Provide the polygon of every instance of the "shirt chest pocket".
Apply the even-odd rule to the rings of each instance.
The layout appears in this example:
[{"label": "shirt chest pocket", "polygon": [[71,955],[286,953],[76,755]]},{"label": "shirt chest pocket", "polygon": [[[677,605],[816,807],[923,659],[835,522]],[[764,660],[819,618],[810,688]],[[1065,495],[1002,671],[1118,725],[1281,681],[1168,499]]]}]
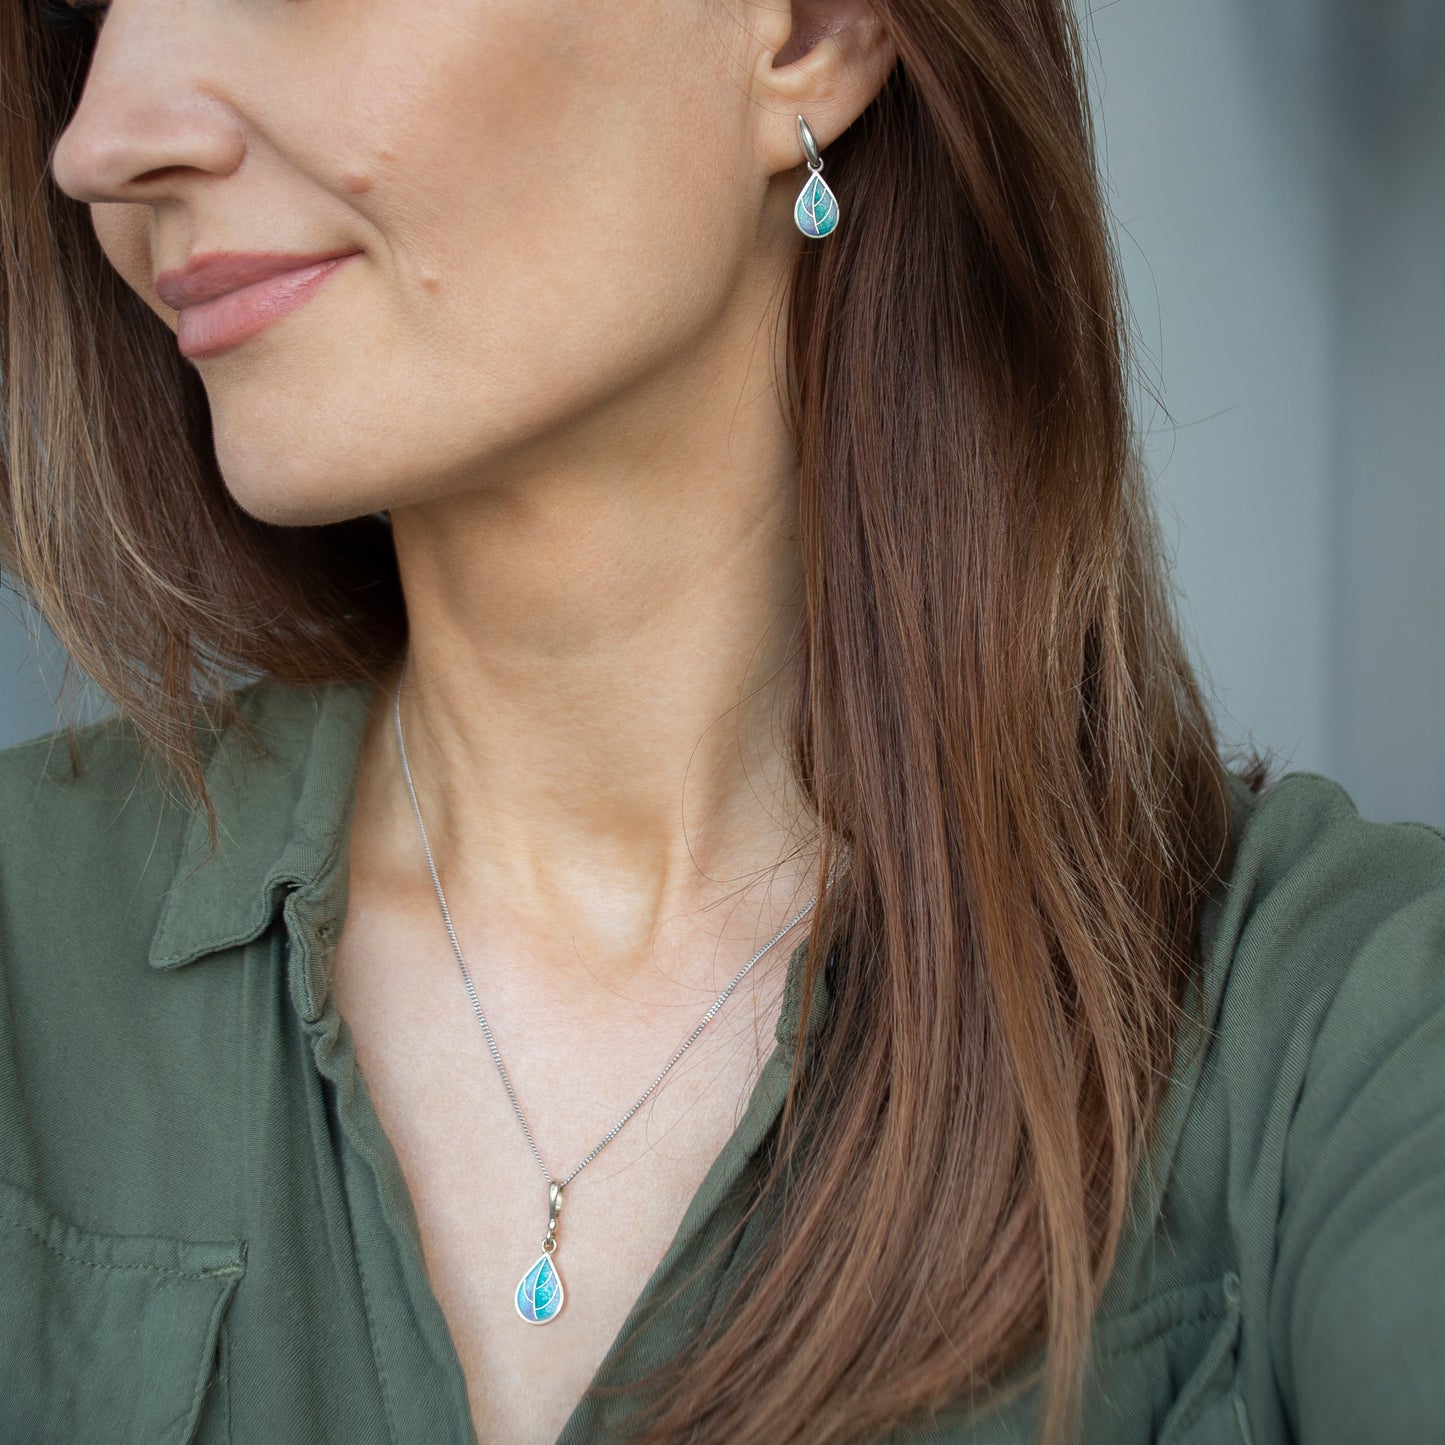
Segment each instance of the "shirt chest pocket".
[{"label": "shirt chest pocket", "polygon": [[40,1199],[0,1179],[0,1438],[38,1445],[145,1442],[149,1445],[185,1445],[193,1439],[217,1371],[217,1350],[222,1320],[244,1270],[245,1244],[241,1239],[201,1241],[156,1235],[110,1234],[84,1229],[50,1211]]}]

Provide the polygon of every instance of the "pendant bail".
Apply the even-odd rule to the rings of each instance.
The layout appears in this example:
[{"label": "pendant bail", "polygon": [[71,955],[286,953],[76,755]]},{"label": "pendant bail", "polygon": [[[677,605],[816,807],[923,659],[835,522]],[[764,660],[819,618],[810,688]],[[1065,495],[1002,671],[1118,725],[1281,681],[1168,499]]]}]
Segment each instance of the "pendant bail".
[{"label": "pendant bail", "polygon": [[546,1236],[542,1248],[549,1254],[557,1246],[555,1237],[562,1201],[562,1185],[549,1181],[549,1219]]}]

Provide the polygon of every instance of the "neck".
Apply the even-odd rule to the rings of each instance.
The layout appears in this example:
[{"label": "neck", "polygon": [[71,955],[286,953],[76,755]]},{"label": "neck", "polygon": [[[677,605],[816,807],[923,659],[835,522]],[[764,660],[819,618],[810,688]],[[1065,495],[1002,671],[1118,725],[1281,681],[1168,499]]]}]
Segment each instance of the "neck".
[{"label": "neck", "polygon": [[[639,480],[638,475],[553,475],[547,482],[475,491],[392,512],[411,634],[400,706],[408,760],[431,847],[453,915],[550,969],[616,985],[711,938],[720,963],[750,956],[814,894],[812,824],[793,781],[779,721],[802,604],[792,477],[781,463]],[[433,916],[437,905],[398,755],[393,712],[394,671],[379,696],[367,742],[370,784],[357,794],[370,856]],[[773,950],[786,955],[801,937],[801,928]]]}]

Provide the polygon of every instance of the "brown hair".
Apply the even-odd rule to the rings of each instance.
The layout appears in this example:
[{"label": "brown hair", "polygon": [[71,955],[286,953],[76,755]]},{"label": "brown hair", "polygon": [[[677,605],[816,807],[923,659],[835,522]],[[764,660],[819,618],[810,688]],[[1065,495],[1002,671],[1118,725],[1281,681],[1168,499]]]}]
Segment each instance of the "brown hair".
[{"label": "brown hair", "polygon": [[[1129,407],[1130,335],[1098,178],[1079,36],[1067,0],[877,0],[900,57],[879,97],[827,153],[846,220],[831,238],[801,245],[791,290],[790,403],[800,451],[806,606],[789,732],[795,766],[818,817],[821,880],[847,861],[813,921],[799,1022],[806,1019],[818,968],[832,958],[833,1010],[804,1071],[797,1058],[766,1177],[751,1204],[779,1210],[760,1257],[717,1323],[658,1373],[643,1441],[828,1442],[873,1438],[920,1411],[956,1401],[993,1405],[1039,1378],[1038,1368],[988,1390],[1045,1345],[1044,1441],[1067,1440],[1076,1428],[1092,1316],[1118,1246],[1133,1174],[1144,1162],[1197,959],[1199,908],[1232,862],[1225,763],[1176,619]],[[309,683],[379,676],[405,645],[405,607],[386,524],[371,517],[315,528],[279,528],[249,517],[229,498],[210,449],[206,397],[166,330],[103,260],[84,212],[46,180],[47,159],[83,75],[85,46],[44,31],[28,8],[4,7],[0,28],[8,138],[1,162],[5,418],[0,553],[66,647],[206,811],[196,723],[233,723],[227,672]],[[1253,753],[1241,773],[1257,790],[1269,765]]]}]

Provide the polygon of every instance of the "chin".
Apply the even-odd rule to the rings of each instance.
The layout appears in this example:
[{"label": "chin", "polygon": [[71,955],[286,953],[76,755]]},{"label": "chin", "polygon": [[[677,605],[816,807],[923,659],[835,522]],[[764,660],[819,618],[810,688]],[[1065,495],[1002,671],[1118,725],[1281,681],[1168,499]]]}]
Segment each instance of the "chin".
[{"label": "chin", "polygon": [[313,437],[307,447],[296,445],[281,435],[248,429],[241,444],[223,428],[215,433],[215,452],[219,470],[230,496],[242,510],[261,521],[281,526],[316,526],[344,521],[388,507],[394,499],[395,475],[376,469],[376,459],[357,456],[353,447],[327,448]]},{"label": "chin", "polygon": [[258,520],[277,526],[321,526],[350,520],[371,510],[367,503],[339,503],[335,497],[282,496],[270,491],[245,490],[232,486],[228,478],[227,485],[233,499],[242,510]]},{"label": "chin", "polygon": [[278,526],[320,526],[344,521],[376,511],[385,505],[385,499],[360,493],[354,484],[328,471],[299,479],[293,470],[285,473],[269,473],[229,468],[222,459],[220,470],[228,492],[241,509],[258,520]]}]

